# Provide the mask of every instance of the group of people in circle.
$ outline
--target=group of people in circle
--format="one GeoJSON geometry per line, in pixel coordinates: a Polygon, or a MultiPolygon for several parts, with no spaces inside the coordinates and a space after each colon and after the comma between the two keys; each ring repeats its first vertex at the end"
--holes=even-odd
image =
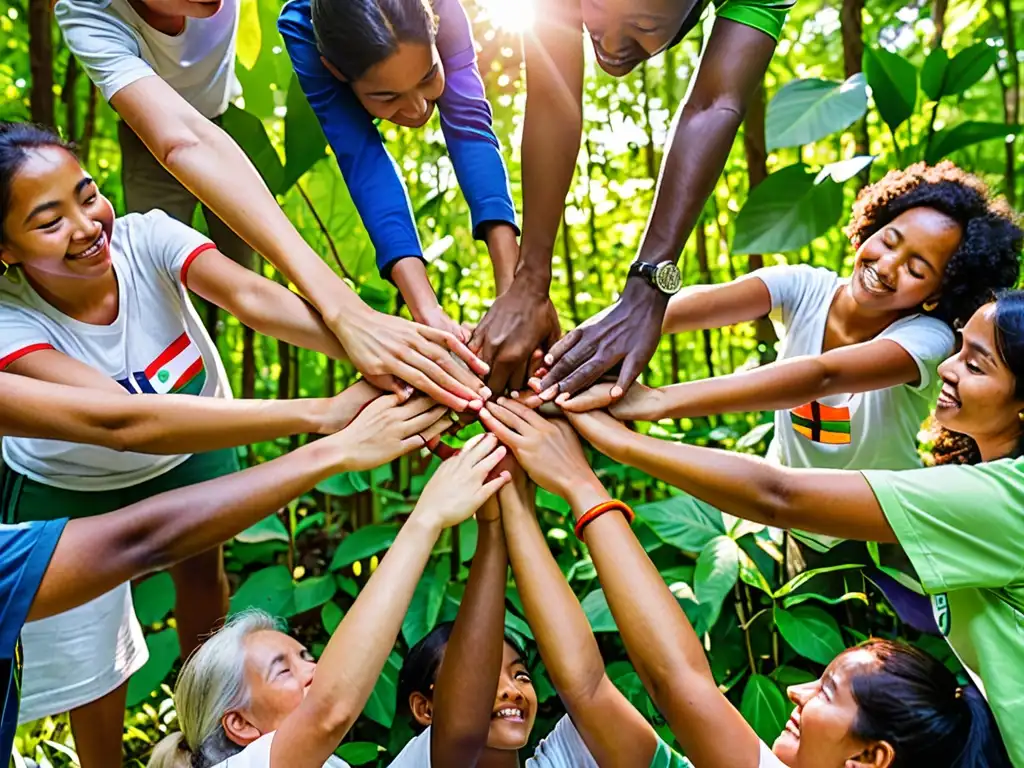
{"type": "Polygon", "coordinates": [[[417,732],[394,766],[592,766],[730,768],[1024,767],[1024,498],[1024,292],[1016,291],[1024,236],[1014,213],[976,177],[949,162],[894,170],[861,191],[846,229],[855,257],[851,276],[805,265],[767,267],[726,284],[683,287],[675,262],[724,164],[748,102],[761,83],[791,4],[788,0],[714,0],[712,32],[666,148],[663,171],[639,253],[617,303],[563,337],[549,293],[553,244],[580,147],[585,33],[601,69],[617,78],[682,40],[708,12],[709,0],[552,0],[527,39],[521,230],[467,20],[458,0],[289,0],[278,23],[299,84],[320,123],[376,250],[378,267],[399,288],[413,321],[368,308],[297,233],[246,156],[218,124],[241,90],[233,72],[240,0],[57,0],[53,12],[69,49],[118,115],[126,214],[118,216],[68,144],[47,127],[0,122],[0,430],[4,434],[0,505],[0,761],[9,759],[18,722],[68,711],[82,768],[119,764],[127,680],[146,660],[128,583],[146,573],[168,569],[176,585],[175,625],[185,661],[174,690],[177,730],[153,750],[154,768],[314,768],[344,765],[334,754],[367,704],[441,531],[476,515],[480,538],[458,615],[409,650],[399,678],[398,708],[417,732]],[[816,681],[789,689],[794,714],[773,744],[763,743],[718,687],[700,639],[630,528],[633,510],[609,495],[586,461],[581,441],[736,517],[791,531],[810,549],[827,550],[842,538],[887,544],[906,577],[877,580],[901,616],[945,637],[964,669],[963,680],[916,647],[876,638],[840,654],[816,681]],[[438,442],[456,414],[477,416],[487,430],[442,464],[318,660],[266,613],[230,617],[221,544],[333,474],[372,468],[438,442]],[[436,110],[472,220],[493,261],[496,299],[474,330],[446,316],[430,286],[412,208],[375,121],[421,129],[436,110]],[[257,332],[354,364],[364,378],[332,398],[272,401],[233,400],[222,362],[191,302],[193,293],[257,332]],[[676,752],[609,679],[588,621],[547,546],[533,508],[536,485],[567,500],[633,665],[686,757],[676,752]],[[663,335],[726,326],[767,316],[784,329],[777,362],[739,373],[652,389],[635,382],[663,335]],[[629,422],[773,410],[774,434],[767,459],[664,441],[630,430],[629,422]],[[541,658],[567,714],[526,758],[538,705],[525,650],[504,628],[509,566],[541,658]],[[241,471],[234,447],[304,432],[325,435],[273,461],[241,471]],[[916,444],[920,425],[933,410],[946,466],[923,468],[916,444]],[[298,293],[252,269],[257,252],[275,265],[298,293]],[[210,237],[189,227],[201,205],[210,237]]]}

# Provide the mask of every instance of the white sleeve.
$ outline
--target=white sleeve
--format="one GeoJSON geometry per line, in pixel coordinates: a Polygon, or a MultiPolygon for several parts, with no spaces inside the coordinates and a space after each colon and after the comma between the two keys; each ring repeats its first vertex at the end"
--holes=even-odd
{"type": "Polygon", "coordinates": [[[141,261],[154,264],[174,281],[184,283],[188,268],[194,258],[204,251],[215,247],[211,240],[196,230],[176,220],[161,210],[156,209],[142,215],[138,215],[132,223],[132,233],[133,247],[138,248],[137,256],[141,261]]]}
{"type": "Polygon", "coordinates": [[[17,359],[31,352],[42,349],[53,348],[52,341],[43,324],[34,320],[29,310],[10,305],[5,302],[0,302],[0,371],[4,370],[17,359]]]}
{"type": "Polygon", "coordinates": [[[218,764],[213,768],[270,768],[270,761],[272,741],[276,732],[272,732],[262,736],[250,744],[237,754],[218,764]]]}
{"type": "Polygon", "coordinates": [[[761,750],[758,768],[788,768],[779,758],[775,756],[770,747],[765,742],[760,743],[761,750]]]}
{"type": "Polygon", "coordinates": [[[533,757],[526,761],[527,768],[599,768],[570,717],[566,714],[556,725],[549,735],[539,743],[533,757]]]}
{"type": "Polygon", "coordinates": [[[912,389],[923,390],[930,386],[934,380],[938,365],[952,353],[955,345],[955,338],[951,329],[945,323],[934,318],[918,316],[898,322],[881,333],[878,338],[895,341],[915,360],[919,373],[919,384],[912,389]]]}
{"type": "Polygon", "coordinates": [[[108,101],[119,91],[138,80],[156,74],[142,58],[139,44],[131,28],[109,10],[109,4],[98,3],[94,0],[59,0],[53,10],[67,46],[108,101]]]}
{"type": "Polygon", "coordinates": [[[391,764],[389,768],[430,768],[430,728],[427,729],[407,743],[403,749],[391,764]]]}
{"type": "Polygon", "coordinates": [[[821,289],[827,289],[835,284],[836,274],[825,268],[817,268],[802,264],[766,267],[752,273],[765,284],[771,297],[773,314],[781,312],[783,324],[789,327],[800,312],[805,302],[812,300],[816,306],[819,302],[821,289]]]}

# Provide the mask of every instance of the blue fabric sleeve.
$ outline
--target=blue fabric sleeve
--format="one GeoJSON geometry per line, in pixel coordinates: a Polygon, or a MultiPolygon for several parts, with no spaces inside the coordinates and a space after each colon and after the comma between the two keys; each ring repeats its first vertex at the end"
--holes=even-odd
{"type": "Polygon", "coordinates": [[[15,525],[0,525],[0,658],[11,658],[21,631],[67,520],[37,522],[15,525]]]}
{"type": "Polygon", "coordinates": [[[459,183],[470,208],[474,237],[482,239],[484,224],[503,221],[516,227],[516,214],[512,199],[507,170],[502,157],[500,144],[493,130],[492,112],[477,65],[476,53],[470,22],[458,0],[435,0],[433,6],[439,20],[437,46],[446,72],[446,87],[438,102],[442,128],[459,183]]]}
{"type": "Polygon", "coordinates": [[[386,277],[397,260],[409,256],[422,257],[422,252],[407,191],[371,117],[357,100],[350,87],[334,78],[321,61],[313,32],[309,0],[291,0],[283,8],[278,20],[278,25],[300,84],[336,157],[350,194],[373,243],[378,269],[386,277]]]}

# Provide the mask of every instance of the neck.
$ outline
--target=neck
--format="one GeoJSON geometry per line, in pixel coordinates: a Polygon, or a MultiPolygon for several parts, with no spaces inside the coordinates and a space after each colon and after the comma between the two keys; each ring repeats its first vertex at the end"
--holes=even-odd
{"type": "Polygon", "coordinates": [[[1013,434],[1002,434],[973,437],[978,447],[983,462],[993,461],[1007,457],[1014,453],[1020,443],[1022,436],[1019,430],[1015,430],[1013,434]]]}
{"type": "Polygon", "coordinates": [[[119,290],[115,273],[112,267],[101,277],[92,279],[72,278],[49,278],[44,285],[26,271],[24,276],[37,293],[49,304],[64,314],[82,322],[98,325],[110,325],[118,318],[119,290]]]}
{"type": "Polygon", "coordinates": [[[478,768],[519,768],[520,762],[517,750],[502,750],[485,747],[478,763],[477,764],[478,768]]]}
{"type": "Polygon", "coordinates": [[[893,311],[873,312],[867,310],[854,299],[851,286],[847,284],[838,293],[830,311],[835,319],[843,330],[843,334],[851,344],[870,340],[902,317],[907,316],[910,312],[897,312],[893,311]]]}
{"type": "Polygon", "coordinates": [[[144,0],[128,0],[129,4],[146,23],[158,31],[171,36],[181,34],[185,27],[186,17],[161,14],[153,11],[145,4],[144,0]]]}

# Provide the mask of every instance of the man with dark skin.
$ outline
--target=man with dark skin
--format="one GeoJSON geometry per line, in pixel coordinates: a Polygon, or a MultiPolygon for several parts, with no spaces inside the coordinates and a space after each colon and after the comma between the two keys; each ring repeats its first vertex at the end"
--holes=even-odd
{"type": "Polygon", "coordinates": [[[585,29],[593,44],[598,64],[611,76],[623,77],[649,58],[679,43],[699,22],[708,4],[715,3],[716,18],[689,95],[674,117],[651,211],[636,259],[620,299],[554,344],[544,360],[547,371],[539,385],[547,401],[561,392],[577,393],[621,363],[613,398],[621,397],[650,360],[656,348],[667,303],[681,283],[675,263],[721,173],[748,104],[763,78],[792,0],[547,0],[526,43],[527,101],[524,127],[522,173],[524,222],[520,257],[512,286],[496,300],[475,331],[469,346],[491,365],[489,388],[496,393],[524,386],[533,349],[554,342],[559,333],[557,315],[549,297],[552,251],[581,144],[584,55],[581,33],[585,29]]]}

